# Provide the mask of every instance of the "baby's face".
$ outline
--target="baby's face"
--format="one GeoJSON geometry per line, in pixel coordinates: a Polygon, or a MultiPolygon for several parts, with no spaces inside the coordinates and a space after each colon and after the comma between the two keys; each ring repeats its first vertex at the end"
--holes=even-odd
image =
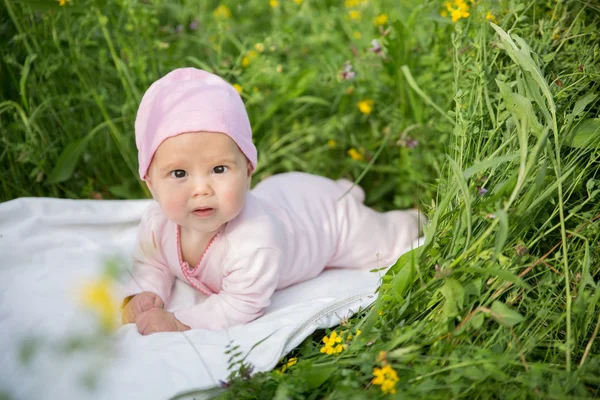
{"type": "Polygon", "coordinates": [[[199,233],[214,233],[225,223],[236,217],[242,209],[250,183],[251,173],[249,162],[233,140],[227,134],[208,132],[184,133],[167,139],[158,147],[148,171],[147,182],[155,200],[159,202],[163,211],[168,219],[186,229],[199,233]]]}

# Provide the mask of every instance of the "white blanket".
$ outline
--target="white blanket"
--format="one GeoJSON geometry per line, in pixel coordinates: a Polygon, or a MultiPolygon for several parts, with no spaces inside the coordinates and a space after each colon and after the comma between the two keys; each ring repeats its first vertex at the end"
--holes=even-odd
{"type": "MultiPolygon", "coordinates": [[[[0,398],[3,391],[17,399],[166,399],[187,390],[213,387],[227,379],[229,354],[225,353],[229,345],[237,346],[256,371],[267,371],[315,330],[335,326],[344,318],[371,304],[382,273],[352,270],[328,270],[316,278],[275,293],[264,316],[248,324],[219,331],[195,330],[182,333],[161,333],[141,337],[132,323],[122,327],[113,335],[79,348],[72,338],[89,338],[96,330],[97,319],[82,307],[77,299],[78,289],[85,282],[100,276],[108,260],[116,256],[127,261],[134,245],[137,226],[142,212],[149,204],[147,200],[131,201],[98,201],[21,198],[0,204],[0,361],[3,369],[0,375],[0,398]],[[70,342],[74,350],[66,352],[70,342]],[[251,351],[252,346],[265,339],[251,351]]],[[[202,295],[178,281],[167,309],[191,305],[203,300],[202,295]]]]}

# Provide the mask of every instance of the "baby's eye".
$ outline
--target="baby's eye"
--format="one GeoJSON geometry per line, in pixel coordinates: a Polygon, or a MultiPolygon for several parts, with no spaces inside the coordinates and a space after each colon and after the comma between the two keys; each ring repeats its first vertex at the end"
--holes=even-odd
{"type": "Polygon", "coordinates": [[[225,173],[228,169],[228,167],[221,165],[213,168],[213,173],[217,174],[221,174],[225,173]]]}
{"type": "Polygon", "coordinates": [[[174,170],[171,172],[171,176],[174,178],[179,179],[183,178],[187,176],[187,172],[185,170],[177,169],[178,170],[174,170]]]}

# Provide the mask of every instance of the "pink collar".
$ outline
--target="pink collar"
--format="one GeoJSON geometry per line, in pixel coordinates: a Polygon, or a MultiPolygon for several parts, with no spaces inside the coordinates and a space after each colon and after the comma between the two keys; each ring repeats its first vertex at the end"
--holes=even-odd
{"type": "Polygon", "coordinates": [[[187,262],[183,261],[180,240],[180,226],[176,224],[176,235],[178,258],[180,268],[183,274],[186,278],[188,282],[192,286],[206,295],[209,296],[214,293],[197,279],[193,275],[198,269],[205,255],[216,239],[222,231],[223,227],[220,228],[217,232],[211,239],[204,250],[196,266],[194,267],[190,266],[187,262]]]}

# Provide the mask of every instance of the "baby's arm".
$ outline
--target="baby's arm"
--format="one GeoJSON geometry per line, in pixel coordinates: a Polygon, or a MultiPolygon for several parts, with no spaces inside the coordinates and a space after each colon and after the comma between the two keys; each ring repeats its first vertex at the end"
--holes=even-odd
{"type": "Polygon", "coordinates": [[[220,293],[209,296],[204,302],[194,306],[174,312],[175,317],[184,324],[194,329],[224,329],[231,326],[249,322],[261,316],[265,307],[269,306],[271,296],[277,287],[282,261],[282,255],[280,249],[270,248],[262,248],[249,253],[240,255],[224,266],[222,287],[220,293]]]}
{"type": "Polygon", "coordinates": [[[162,308],[170,295],[171,290],[175,277],[169,269],[160,246],[160,236],[156,231],[161,229],[154,226],[152,217],[144,214],[139,227],[137,245],[133,254],[133,269],[129,283],[125,286],[123,295],[125,299],[122,315],[123,323],[135,322],[136,317],[142,313],[152,308],[162,308]]]}

